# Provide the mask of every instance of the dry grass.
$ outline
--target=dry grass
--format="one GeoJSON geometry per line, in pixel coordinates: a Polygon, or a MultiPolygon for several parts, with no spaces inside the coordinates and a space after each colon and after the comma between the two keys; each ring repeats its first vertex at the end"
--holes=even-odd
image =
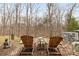
{"type": "MultiPolygon", "coordinates": [[[[11,40],[10,37],[11,36],[0,36],[0,44],[2,44],[5,40],[6,38],[11,40]]],[[[19,42],[20,40],[20,38],[16,36],[14,37],[15,39],[14,40],[15,42],[19,42]]]]}

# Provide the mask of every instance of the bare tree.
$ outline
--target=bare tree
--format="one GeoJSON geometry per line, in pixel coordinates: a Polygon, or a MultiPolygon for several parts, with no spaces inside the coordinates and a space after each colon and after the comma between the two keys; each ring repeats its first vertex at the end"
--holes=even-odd
{"type": "Polygon", "coordinates": [[[70,4],[72,5],[69,9],[66,15],[67,17],[66,18],[66,22],[65,20],[66,24],[66,30],[69,23],[72,16],[74,10],[77,4],[75,2],[74,4],[70,4]]]}
{"type": "Polygon", "coordinates": [[[5,21],[5,2],[4,4],[4,8],[3,17],[2,21],[3,27],[3,35],[5,35],[5,26],[6,28],[5,24],[6,26],[5,21]]]}

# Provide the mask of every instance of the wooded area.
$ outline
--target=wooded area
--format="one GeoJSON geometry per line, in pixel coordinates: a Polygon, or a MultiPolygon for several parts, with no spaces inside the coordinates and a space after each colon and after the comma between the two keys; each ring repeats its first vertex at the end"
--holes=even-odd
{"type": "Polygon", "coordinates": [[[75,6],[78,6],[78,4],[70,4],[70,6],[65,7],[70,9],[66,10],[64,10],[64,11],[60,9],[61,8],[57,5],[59,4],[51,3],[46,4],[45,3],[46,7],[43,11],[42,9],[44,9],[39,6],[42,4],[37,3],[39,4],[29,3],[22,3],[24,4],[20,3],[12,3],[14,4],[8,3],[8,4],[6,3],[4,4],[0,4],[1,8],[0,9],[1,13],[0,11],[0,20],[1,18],[0,23],[0,35],[9,35],[14,34],[18,36],[20,36],[24,34],[28,34],[34,36],[47,36],[60,35],[60,31],[61,32],[65,30],[66,27],[68,31],[72,31],[75,29],[73,28],[78,29],[79,27],[78,27],[79,25],[76,23],[79,23],[75,20],[77,19],[72,15],[74,13],[74,9],[79,8],[75,6]],[[64,19],[65,22],[63,22],[63,17],[64,19]],[[41,13],[41,15],[38,14],[41,13]],[[66,22],[67,24],[64,23],[66,22]],[[66,14],[66,18],[65,16],[66,14]]]}

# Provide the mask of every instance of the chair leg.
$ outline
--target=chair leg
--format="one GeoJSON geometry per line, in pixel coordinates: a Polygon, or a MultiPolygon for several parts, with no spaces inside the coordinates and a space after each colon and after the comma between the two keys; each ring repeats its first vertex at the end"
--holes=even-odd
{"type": "Polygon", "coordinates": [[[33,55],[33,50],[32,52],[32,57],[33,55]]]}
{"type": "Polygon", "coordinates": [[[49,55],[49,51],[47,51],[48,57],[49,55]]]}
{"type": "Polygon", "coordinates": [[[47,53],[49,57],[49,53],[48,44],[47,46],[47,53]]]}

